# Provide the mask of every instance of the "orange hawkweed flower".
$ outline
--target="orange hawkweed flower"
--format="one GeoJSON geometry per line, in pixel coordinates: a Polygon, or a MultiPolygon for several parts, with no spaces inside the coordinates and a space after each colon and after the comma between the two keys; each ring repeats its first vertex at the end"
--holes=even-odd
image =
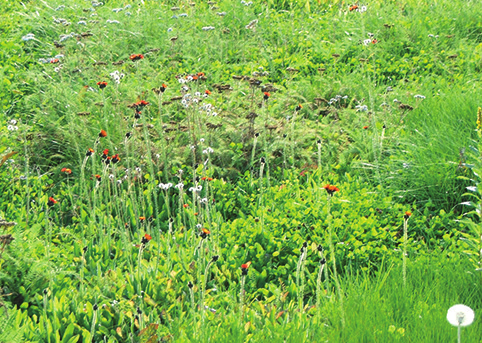
{"type": "Polygon", "coordinates": [[[242,275],[245,276],[247,275],[250,264],[250,262],[246,263],[241,265],[242,275]]]}
{"type": "Polygon", "coordinates": [[[119,162],[121,159],[118,154],[116,154],[112,156],[111,159],[112,163],[114,163],[114,164],[119,162]]]}
{"type": "Polygon", "coordinates": [[[149,242],[152,238],[152,236],[146,233],[142,238],[141,242],[142,246],[143,246],[149,242]]]}
{"type": "Polygon", "coordinates": [[[377,39],[373,39],[371,43],[373,44],[377,44],[378,42],[378,40],[377,39]]]}
{"type": "Polygon", "coordinates": [[[107,132],[105,130],[101,130],[99,134],[99,137],[103,138],[101,137],[106,137],[107,136],[107,132]]]}
{"type": "Polygon", "coordinates": [[[183,206],[184,208],[188,208],[189,205],[188,204],[184,204],[183,206]]]}
{"type": "Polygon", "coordinates": [[[204,181],[208,178],[204,176],[205,177],[203,177],[200,179],[204,181]]]}
{"type": "Polygon", "coordinates": [[[143,107],[149,105],[149,102],[148,102],[144,100],[141,100],[139,101],[134,104],[135,106],[139,106],[143,107]]]}
{"type": "Polygon", "coordinates": [[[90,147],[86,153],[86,155],[87,157],[92,155],[95,151],[91,148],[90,147]]]}
{"type": "Polygon", "coordinates": [[[166,90],[168,86],[164,84],[162,84],[160,88],[160,90],[162,93],[166,90]]]}
{"type": "Polygon", "coordinates": [[[201,77],[205,76],[205,73],[203,72],[199,72],[198,71],[197,76],[201,77]]]}
{"type": "Polygon", "coordinates": [[[61,172],[65,172],[67,174],[71,174],[72,173],[71,169],[65,168],[65,167],[61,169],[61,172]]]}
{"type": "Polygon", "coordinates": [[[101,176],[99,174],[95,174],[95,178],[100,182],[101,180],[101,176]]]}
{"type": "Polygon", "coordinates": [[[210,90],[206,90],[205,93],[207,95],[211,95],[211,91],[210,90]]]}
{"type": "Polygon", "coordinates": [[[52,197],[49,197],[48,200],[47,204],[50,208],[51,207],[58,202],[52,197]]]}
{"type": "Polygon", "coordinates": [[[201,234],[200,232],[200,237],[203,239],[207,238],[210,233],[211,233],[210,231],[204,228],[203,227],[201,234]]]}
{"type": "Polygon", "coordinates": [[[130,61],[135,61],[139,60],[144,59],[144,56],[141,54],[132,54],[129,58],[132,60],[130,61]]]}
{"type": "Polygon", "coordinates": [[[59,59],[55,58],[53,59],[52,60],[51,58],[50,63],[54,64],[59,62],[59,59]]]}
{"type": "Polygon", "coordinates": [[[297,112],[301,110],[303,108],[301,104],[298,104],[296,108],[295,107],[295,111],[297,111],[297,112]]]}
{"type": "Polygon", "coordinates": [[[352,5],[351,7],[350,5],[349,11],[353,11],[358,9],[358,5],[352,5]]]}
{"type": "Polygon", "coordinates": [[[197,80],[198,78],[199,77],[195,75],[193,76],[192,77],[193,80],[197,80]]]}
{"type": "Polygon", "coordinates": [[[268,100],[271,95],[269,92],[263,92],[264,96],[264,98],[263,96],[264,100],[268,100]]]}
{"type": "Polygon", "coordinates": [[[365,130],[369,128],[369,126],[364,126],[363,129],[365,129],[365,130]]]}
{"type": "Polygon", "coordinates": [[[142,217],[139,217],[139,220],[142,224],[144,222],[146,218],[144,216],[140,216],[142,217]]]}
{"type": "Polygon", "coordinates": [[[210,177],[207,178],[208,181],[212,181],[214,179],[210,177]]]}
{"type": "Polygon", "coordinates": [[[338,187],[333,185],[328,184],[322,187],[327,191],[330,196],[334,193],[338,191],[339,191],[338,187]]]}
{"type": "Polygon", "coordinates": [[[406,211],[404,215],[404,219],[407,220],[409,219],[412,214],[412,212],[410,211],[406,211]]]}
{"type": "Polygon", "coordinates": [[[102,89],[106,87],[108,83],[104,81],[99,81],[101,82],[97,82],[97,86],[98,85],[100,89],[102,89]]]}

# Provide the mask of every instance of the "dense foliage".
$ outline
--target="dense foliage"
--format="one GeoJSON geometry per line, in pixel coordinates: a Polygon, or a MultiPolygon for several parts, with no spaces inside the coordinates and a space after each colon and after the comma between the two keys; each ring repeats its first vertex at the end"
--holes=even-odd
{"type": "MultiPolygon", "coordinates": [[[[473,1],[376,1],[368,5],[323,1],[203,2],[199,3],[141,0],[130,3],[109,1],[9,2],[0,14],[0,257],[0,342],[22,342],[299,341],[446,341],[454,334],[444,317],[449,306],[462,301],[478,312],[482,298],[480,279],[481,243],[479,180],[481,171],[479,145],[481,135],[480,82],[482,67],[482,7],[473,1]]],[[[463,332],[469,342],[481,337],[482,325],[476,324],[463,332]]]]}

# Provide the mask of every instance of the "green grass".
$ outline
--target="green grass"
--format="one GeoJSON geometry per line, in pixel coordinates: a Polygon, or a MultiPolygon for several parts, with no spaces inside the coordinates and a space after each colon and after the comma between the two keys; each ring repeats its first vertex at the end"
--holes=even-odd
{"type": "Polygon", "coordinates": [[[216,341],[438,342],[455,340],[456,330],[444,319],[449,306],[462,302],[476,310],[476,323],[462,331],[463,341],[472,342],[482,335],[478,315],[480,299],[480,227],[478,214],[469,210],[481,208],[477,190],[469,195],[466,187],[478,185],[480,170],[476,128],[476,116],[479,105],[482,46],[481,6],[476,1],[375,1],[363,12],[349,10],[350,5],[323,1],[265,1],[246,6],[239,2],[205,3],[138,1],[129,4],[113,0],[92,8],[90,2],[49,3],[40,1],[7,4],[0,15],[0,158],[0,217],[17,225],[0,226],[0,240],[0,342],[88,342],[216,341]],[[407,285],[402,278],[402,249],[407,249],[407,285]],[[408,241],[403,240],[403,222],[406,211],[413,212],[408,222],[408,241]],[[340,189],[330,198],[322,187],[329,183],[340,189]],[[120,162],[105,164],[104,149],[109,157],[119,154],[120,162]],[[137,113],[133,104],[142,99],[150,103],[137,113]],[[199,80],[181,84],[178,80],[200,73],[199,80]],[[125,75],[117,85],[111,75],[115,70],[125,75]],[[243,283],[241,265],[249,262],[248,275],[243,283]],[[328,260],[318,282],[321,259],[328,260]],[[133,63],[131,54],[144,54],[144,58],[133,63]],[[40,63],[59,54],[57,63],[40,63]],[[96,84],[102,80],[109,84],[102,91],[96,84]],[[152,89],[168,85],[159,96],[152,89]],[[21,39],[31,32],[36,39],[21,39]]]}

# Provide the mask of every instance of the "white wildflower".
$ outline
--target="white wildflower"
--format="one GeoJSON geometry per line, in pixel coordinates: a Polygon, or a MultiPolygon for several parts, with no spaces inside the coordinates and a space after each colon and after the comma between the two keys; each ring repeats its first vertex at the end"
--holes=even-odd
{"type": "Polygon", "coordinates": [[[216,28],[212,26],[205,26],[207,27],[202,27],[203,32],[204,31],[208,31],[213,30],[216,28]]]}
{"type": "Polygon", "coordinates": [[[419,95],[415,95],[414,98],[418,99],[422,99],[422,100],[426,98],[425,96],[418,94],[419,95]]]}
{"type": "Polygon", "coordinates": [[[23,41],[27,41],[35,39],[35,35],[32,33],[28,33],[28,34],[24,36],[21,38],[23,41]]]}
{"type": "Polygon", "coordinates": [[[224,16],[228,13],[224,12],[217,12],[216,15],[220,16],[224,16]]]}

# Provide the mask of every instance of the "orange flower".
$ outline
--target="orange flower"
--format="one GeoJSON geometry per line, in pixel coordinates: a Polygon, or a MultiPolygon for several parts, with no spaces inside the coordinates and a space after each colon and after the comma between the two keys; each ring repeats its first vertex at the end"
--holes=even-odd
{"type": "Polygon", "coordinates": [[[71,174],[72,173],[71,169],[65,168],[65,167],[61,169],[61,172],[65,172],[67,174],[71,174]]]}
{"type": "Polygon", "coordinates": [[[193,80],[197,80],[198,78],[199,77],[195,75],[193,76],[192,77],[193,80]]]}
{"type": "Polygon", "coordinates": [[[207,95],[211,95],[211,91],[210,90],[206,90],[205,93],[207,95]]]}
{"type": "Polygon", "coordinates": [[[206,179],[209,181],[212,181],[214,179],[210,177],[206,179]]]}
{"type": "Polygon", "coordinates": [[[52,60],[51,58],[50,63],[54,64],[59,62],[59,59],[55,58],[53,59],[52,60]]]}
{"type": "Polygon", "coordinates": [[[189,205],[188,204],[184,204],[183,206],[184,208],[188,208],[189,205]]]}
{"type": "Polygon", "coordinates": [[[144,100],[141,100],[139,101],[134,104],[135,106],[139,106],[143,107],[149,105],[149,102],[148,102],[144,100]]]}
{"type": "Polygon", "coordinates": [[[269,92],[263,92],[264,96],[264,100],[268,100],[271,95],[269,92]]]}
{"type": "Polygon", "coordinates": [[[200,237],[203,239],[207,238],[210,233],[211,233],[210,231],[204,228],[203,227],[201,234],[200,232],[200,237]]]}
{"type": "Polygon", "coordinates": [[[369,128],[369,126],[364,126],[363,129],[365,129],[365,130],[369,128]]]}
{"type": "Polygon", "coordinates": [[[377,44],[379,42],[375,39],[373,39],[371,43],[373,44],[377,44]]]}
{"type": "Polygon", "coordinates": [[[203,177],[200,179],[204,181],[208,178],[204,176],[205,177],[203,177]]]}
{"type": "Polygon", "coordinates": [[[201,77],[205,76],[205,73],[203,72],[199,72],[198,71],[197,76],[201,77]]]}
{"type": "Polygon", "coordinates": [[[249,262],[246,263],[241,265],[242,275],[242,276],[246,276],[248,272],[249,267],[251,263],[249,262]]]}
{"type": "Polygon", "coordinates": [[[95,178],[99,181],[101,181],[101,176],[99,174],[95,174],[95,178]]]}
{"type": "Polygon", "coordinates": [[[149,242],[152,238],[152,236],[146,233],[142,238],[141,242],[142,246],[143,246],[149,242]]]}
{"type": "Polygon", "coordinates": [[[106,137],[107,136],[107,132],[105,130],[101,130],[99,134],[99,137],[106,137]]]}
{"type": "Polygon", "coordinates": [[[295,108],[295,112],[296,110],[297,112],[301,110],[303,108],[301,104],[297,104],[299,105],[295,108]]]}
{"type": "Polygon", "coordinates": [[[167,85],[166,85],[163,83],[160,88],[160,90],[162,93],[167,89],[167,85]]]}
{"type": "Polygon", "coordinates": [[[196,212],[195,211],[194,216],[198,216],[198,214],[200,213],[196,212]]]}
{"type": "Polygon", "coordinates": [[[353,11],[358,9],[358,5],[352,5],[351,7],[350,5],[349,11],[353,11]]]}
{"type": "Polygon", "coordinates": [[[104,81],[99,81],[101,82],[97,82],[97,86],[98,85],[100,89],[102,89],[106,87],[108,83],[104,81]]]}
{"type": "Polygon", "coordinates": [[[338,187],[337,187],[333,185],[328,184],[322,187],[327,191],[330,196],[334,193],[338,191],[339,191],[338,187]]]}
{"type": "Polygon", "coordinates": [[[104,159],[107,158],[109,151],[109,149],[105,149],[103,152],[102,158],[104,159]]]}
{"type": "Polygon", "coordinates": [[[95,151],[91,148],[90,147],[86,153],[86,155],[87,157],[92,155],[94,152],[95,151]]]}
{"type": "Polygon", "coordinates": [[[57,202],[53,197],[49,197],[48,200],[47,205],[50,207],[57,203],[57,202]]]}
{"type": "Polygon", "coordinates": [[[116,154],[112,156],[111,159],[112,163],[114,163],[114,164],[119,162],[121,159],[118,154],[116,154]]]}
{"type": "Polygon", "coordinates": [[[412,214],[412,212],[410,211],[406,211],[404,215],[404,219],[407,220],[409,219],[412,214]]]}
{"type": "Polygon", "coordinates": [[[139,220],[141,223],[145,221],[145,217],[144,216],[140,216],[142,217],[139,217],[139,220]]]}
{"type": "Polygon", "coordinates": [[[132,54],[129,58],[133,61],[135,61],[143,59],[145,57],[141,54],[132,54]]]}

